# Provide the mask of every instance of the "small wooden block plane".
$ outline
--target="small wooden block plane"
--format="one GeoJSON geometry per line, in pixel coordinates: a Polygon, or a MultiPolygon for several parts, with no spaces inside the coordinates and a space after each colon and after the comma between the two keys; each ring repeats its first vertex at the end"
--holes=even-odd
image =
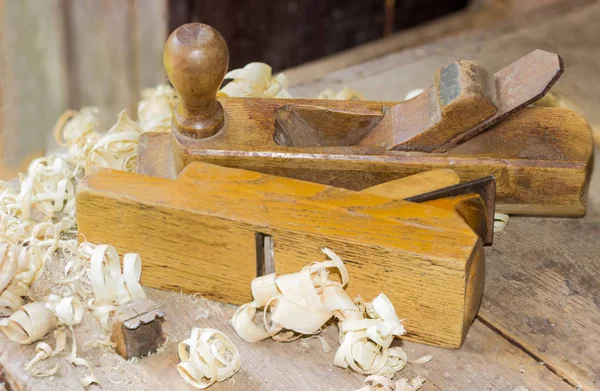
{"type": "Polygon", "coordinates": [[[282,273],[296,272],[304,266],[323,259],[322,248],[329,247],[345,260],[351,277],[349,293],[370,300],[382,291],[389,296],[402,318],[406,318],[409,339],[450,348],[460,347],[477,312],[482,295],[485,270],[483,242],[490,243],[493,228],[494,180],[490,178],[466,185],[458,183],[458,176],[450,170],[419,174],[358,192],[320,184],[198,162],[187,166],[175,180],[105,169],[85,178],[77,189],[77,215],[79,231],[91,242],[111,243],[121,252],[138,252],[143,259],[142,283],[147,286],[189,292],[201,292],[205,297],[236,304],[251,301],[250,284],[255,277],[275,272],[282,273]],[[401,198],[421,198],[420,203],[406,201],[401,198]]]}
{"type": "Polygon", "coordinates": [[[562,60],[555,54],[538,49],[492,75],[478,62],[460,61],[444,66],[436,75],[435,84],[419,96],[406,102],[334,101],[294,99],[215,98],[228,66],[227,44],[219,33],[207,25],[192,23],[178,28],[169,36],[164,53],[165,69],[181,100],[174,112],[172,134],[147,133],[139,140],[138,173],[173,179],[191,162],[199,161],[305,180],[354,190],[358,190],[428,170],[450,168],[465,182],[489,175],[495,176],[497,187],[497,210],[508,214],[578,216],[585,214],[587,185],[589,181],[593,151],[591,131],[585,119],[576,112],[558,108],[523,108],[544,95],[563,72],[562,60]]]}

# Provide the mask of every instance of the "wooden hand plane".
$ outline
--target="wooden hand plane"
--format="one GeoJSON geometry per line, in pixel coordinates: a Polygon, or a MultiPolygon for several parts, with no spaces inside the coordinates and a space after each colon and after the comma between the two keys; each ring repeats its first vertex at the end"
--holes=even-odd
{"type": "Polygon", "coordinates": [[[579,113],[559,108],[523,108],[544,95],[562,73],[563,65],[559,56],[538,49],[492,75],[478,62],[460,61],[445,66],[436,73],[434,85],[417,97],[406,102],[332,101],[293,99],[215,98],[228,66],[228,47],[221,35],[209,26],[196,23],[182,26],[171,34],[164,49],[165,69],[180,98],[173,117],[172,134],[148,133],[141,136],[138,159],[138,173],[173,179],[191,162],[199,161],[299,179],[356,190],[428,170],[452,168],[464,182],[490,175],[495,177],[497,185],[497,210],[504,213],[577,216],[585,213],[587,185],[590,176],[593,145],[589,126],[579,113]]]}
{"type": "Polygon", "coordinates": [[[297,272],[304,266],[324,259],[321,249],[328,246],[345,260],[350,276],[349,293],[370,300],[383,291],[391,299],[406,324],[409,339],[450,348],[460,347],[477,312],[482,296],[485,266],[483,244],[491,244],[493,229],[494,199],[494,180],[490,177],[464,184],[451,170],[427,172],[385,183],[358,192],[320,184],[197,162],[187,166],[175,180],[105,169],[86,177],[77,188],[77,216],[79,232],[90,242],[111,243],[121,252],[138,252],[143,260],[142,284],[176,291],[199,292],[205,297],[236,304],[251,301],[250,282],[256,277],[274,272],[283,273],[297,272]]]}

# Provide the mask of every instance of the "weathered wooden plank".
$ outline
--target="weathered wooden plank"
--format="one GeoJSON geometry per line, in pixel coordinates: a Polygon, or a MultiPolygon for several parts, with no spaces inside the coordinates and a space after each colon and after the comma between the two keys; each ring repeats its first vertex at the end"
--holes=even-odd
{"type": "Polygon", "coordinates": [[[162,64],[162,48],[166,39],[167,21],[166,0],[108,0],[104,1],[86,0],[67,0],[65,7],[69,47],[69,67],[72,79],[70,86],[70,106],[76,108],[87,105],[101,106],[101,121],[108,126],[115,122],[117,113],[126,108],[131,117],[135,117],[137,103],[140,89],[155,85],[165,80],[162,64]]]}
{"type": "Polygon", "coordinates": [[[133,28],[133,1],[109,0],[104,1],[86,0],[69,0],[66,4],[69,46],[69,65],[72,78],[70,102],[71,106],[77,108],[81,106],[94,105],[102,108],[101,121],[107,124],[114,122],[117,113],[126,108],[130,114],[135,113],[135,103],[138,93],[137,78],[132,75],[132,59],[133,55],[131,35],[133,28]]]}
{"type": "Polygon", "coordinates": [[[513,218],[505,230],[495,236],[493,248],[487,249],[487,281],[484,298],[479,317],[522,346],[573,384],[582,386],[584,390],[600,389],[600,265],[598,261],[600,229],[600,163],[596,161],[596,172],[591,181],[588,215],[583,219],[567,219],[513,218]]]}
{"type": "Polygon", "coordinates": [[[132,71],[137,78],[136,85],[137,89],[135,93],[142,89],[154,86],[158,84],[167,82],[163,66],[162,52],[167,35],[168,15],[167,4],[167,0],[134,0],[133,6],[134,28],[133,34],[134,60],[132,71]]]}
{"type": "Polygon", "coordinates": [[[42,155],[46,148],[47,141],[50,137],[53,124],[64,108],[67,97],[63,32],[60,0],[37,1],[33,0],[3,1],[0,14],[0,58],[0,83],[2,90],[2,118],[0,144],[0,179],[10,179],[18,172],[26,168],[31,158],[42,155]]]}
{"type": "MultiPolygon", "coordinates": [[[[235,307],[198,299],[184,294],[148,289],[150,298],[165,305],[167,323],[163,326],[170,339],[167,350],[134,364],[100,348],[85,349],[79,354],[90,360],[105,391],[153,389],[153,391],[194,390],[177,375],[175,366],[179,362],[176,351],[178,342],[188,337],[192,327],[212,327],[220,330],[230,337],[239,349],[242,359],[242,370],[231,380],[212,386],[210,390],[332,390],[353,390],[361,386],[364,377],[331,365],[337,344],[337,327],[329,326],[323,335],[333,349],[325,353],[317,340],[280,344],[270,340],[251,345],[238,338],[228,323],[235,307]]],[[[449,350],[407,342],[402,345],[412,359],[428,354],[434,355],[433,361],[426,365],[409,364],[400,375],[408,377],[420,375],[428,379],[422,391],[445,390],[451,391],[482,390],[503,390],[512,391],[517,389],[566,391],[573,389],[542,365],[476,320],[463,349],[449,350]]],[[[65,391],[80,390],[77,378],[86,374],[84,368],[73,368],[61,359],[59,372],[53,379],[28,377],[21,369],[25,362],[34,355],[33,346],[16,346],[1,335],[0,340],[0,365],[16,377],[13,382],[26,390],[53,389],[65,391]]],[[[79,346],[88,339],[96,337],[99,331],[94,319],[90,319],[76,330],[79,346]]],[[[101,389],[92,385],[91,390],[101,389]]]]}

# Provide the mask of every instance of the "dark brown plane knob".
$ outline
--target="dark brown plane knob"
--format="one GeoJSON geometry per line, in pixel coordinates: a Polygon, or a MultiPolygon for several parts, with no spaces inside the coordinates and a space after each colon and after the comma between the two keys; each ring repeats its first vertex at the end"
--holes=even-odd
{"type": "Polygon", "coordinates": [[[180,97],[180,103],[176,106],[173,117],[173,130],[183,135],[194,138],[202,138],[214,135],[224,126],[224,114],[222,106],[216,99],[216,95],[228,68],[229,58],[227,45],[220,33],[208,25],[197,23],[190,23],[179,27],[169,37],[164,48],[163,59],[165,69],[169,79],[180,97]]]}

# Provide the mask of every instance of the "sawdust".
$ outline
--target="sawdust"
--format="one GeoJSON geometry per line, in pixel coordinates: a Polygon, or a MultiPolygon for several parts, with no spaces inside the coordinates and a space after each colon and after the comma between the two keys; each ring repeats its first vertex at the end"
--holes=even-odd
{"type": "Polygon", "coordinates": [[[68,295],[70,292],[69,288],[60,282],[58,282],[64,278],[64,271],[68,261],[65,257],[62,256],[62,250],[58,249],[54,254],[52,258],[47,260],[44,267],[43,272],[38,279],[31,286],[29,294],[29,299],[32,301],[40,301],[42,300],[52,293],[62,295],[68,295]]]}

